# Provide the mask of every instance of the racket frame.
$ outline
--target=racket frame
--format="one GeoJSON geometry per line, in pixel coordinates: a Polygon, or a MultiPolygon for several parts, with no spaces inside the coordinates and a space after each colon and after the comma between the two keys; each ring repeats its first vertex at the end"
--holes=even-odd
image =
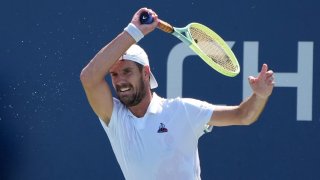
{"type": "MultiPolygon", "coordinates": [[[[170,24],[164,21],[159,19],[159,22],[157,27],[161,30],[167,33],[169,33],[173,35],[179,39],[184,43],[190,47],[194,52],[212,68],[219,72],[220,73],[226,76],[233,77],[239,74],[240,70],[240,67],[237,59],[230,47],[227,44],[221,37],[212,30],[204,25],[197,23],[194,22],[189,24],[185,27],[181,28],[174,27],[170,24]],[[217,63],[216,63],[207,55],[202,51],[194,40],[191,35],[190,29],[191,27],[195,27],[199,29],[209,36],[214,39],[215,43],[217,43],[222,49],[230,59],[232,64],[236,67],[236,71],[227,70],[222,66],[217,63]]],[[[151,17],[149,13],[144,13],[142,14],[143,18],[142,19],[147,19],[151,17]]],[[[149,24],[150,22],[141,21],[141,17],[139,21],[143,24],[149,24]]]]}
{"type": "Polygon", "coordinates": [[[209,28],[199,23],[190,23],[185,27],[181,28],[173,27],[173,32],[170,33],[186,44],[198,55],[211,67],[220,73],[226,76],[233,77],[239,74],[240,70],[240,67],[236,57],[226,42],[217,34],[209,28]],[[202,30],[203,31],[208,35],[214,39],[216,43],[220,45],[232,62],[237,68],[235,72],[224,69],[220,64],[214,63],[212,59],[203,52],[198,46],[191,36],[190,29],[190,27],[195,27],[202,30]]]}

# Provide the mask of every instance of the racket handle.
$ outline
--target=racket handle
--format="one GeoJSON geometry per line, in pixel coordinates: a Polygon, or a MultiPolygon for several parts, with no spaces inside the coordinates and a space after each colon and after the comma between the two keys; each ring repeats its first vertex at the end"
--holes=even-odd
{"type": "Polygon", "coordinates": [[[174,30],[173,26],[166,22],[161,20],[159,20],[158,28],[163,31],[169,33],[173,33],[174,31],[174,30]]]}
{"type": "MultiPolygon", "coordinates": [[[[164,21],[159,19],[159,21],[158,28],[163,31],[169,33],[173,33],[174,31],[174,30],[173,26],[168,23],[164,21]]],[[[143,12],[142,14],[141,12],[140,19],[140,23],[143,24],[149,24],[153,23],[153,19],[150,13],[148,12],[143,12]]]]}

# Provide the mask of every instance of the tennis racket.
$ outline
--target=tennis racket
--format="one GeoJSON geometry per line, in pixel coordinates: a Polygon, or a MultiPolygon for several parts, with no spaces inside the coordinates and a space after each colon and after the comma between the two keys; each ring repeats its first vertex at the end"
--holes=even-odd
{"type": "MultiPolygon", "coordinates": [[[[220,73],[226,76],[233,77],[239,74],[240,70],[240,67],[236,57],[230,48],[222,38],[217,34],[209,28],[201,24],[197,23],[189,23],[186,27],[180,28],[174,27],[165,21],[159,20],[158,28],[164,32],[169,33],[173,35],[179,39],[187,45],[203,60],[211,67],[220,73]]],[[[153,22],[152,16],[147,12],[143,12],[140,17],[141,24],[149,24],[153,22]]]]}

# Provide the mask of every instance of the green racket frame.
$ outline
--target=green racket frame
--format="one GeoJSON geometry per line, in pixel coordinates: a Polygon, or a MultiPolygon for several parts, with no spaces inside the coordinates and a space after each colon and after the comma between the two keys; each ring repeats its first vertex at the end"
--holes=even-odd
{"type": "Polygon", "coordinates": [[[220,73],[226,76],[233,77],[239,74],[240,72],[240,67],[236,57],[233,52],[224,40],[217,34],[209,28],[201,24],[197,23],[190,23],[185,27],[181,28],[173,27],[174,31],[170,33],[185,43],[198,55],[211,67],[220,73]],[[194,27],[199,29],[203,31],[209,36],[213,38],[220,46],[225,52],[230,59],[232,63],[236,68],[236,71],[225,70],[227,69],[216,63],[199,48],[195,41],[192,39],[190,31],[190,27],[194,27]]]}

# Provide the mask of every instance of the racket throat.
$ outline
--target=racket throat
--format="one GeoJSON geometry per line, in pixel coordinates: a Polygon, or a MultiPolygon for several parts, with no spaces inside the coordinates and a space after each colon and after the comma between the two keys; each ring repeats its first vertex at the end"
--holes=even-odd
{"type": "Polygon", "coordinates": [[[173,35],[183,42],[187,44],[189,47],[192,43],[191,40],[187,38],[189,37],[188,32],[183,31],[179,32],[179,30],[176,30],[179,28],[173,28],[176,29],[172,32],[172,36],[173,35]]]}

